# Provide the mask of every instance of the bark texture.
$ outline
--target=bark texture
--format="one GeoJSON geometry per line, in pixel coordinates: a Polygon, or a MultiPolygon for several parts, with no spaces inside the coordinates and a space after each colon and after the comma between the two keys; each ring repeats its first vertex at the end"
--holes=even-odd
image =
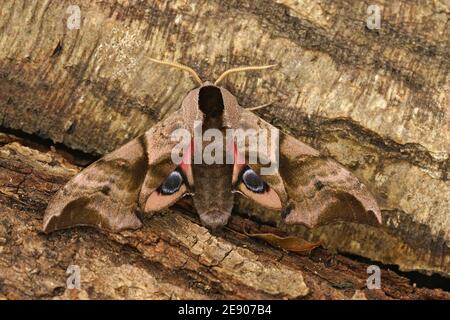
{"type": "MultiPolygon", "coordinates": [[[[99,155],[111,150],[138,135],[171,112],[177,112],[183,97],[195,84],[180,71],[153,64],[146,57],[178,61],[197,69],[203,79],[213,79],[231,66],[278,63],[276,70],[231,76],[225,83],[241,104],[248,107],[274,102],[270,108],[257,111],[261,117],[334,158],[347,167],[369,187],[383,208],[384,225],[379,228],[342,223],[312,230],[281,225],[278,216],[261,211],[242,201],[237,208],[238,213],[249,214],[261,223],[313,240],[320,239],[326,248],[354,254],[409,270],[450,276],[450,195],[449,27],[450,7],[446,1],[263,1],[113,1],[64,0],[58,1],[3,0],[0,4],[0,126],[15,129],[86,153],[99,155]],[[372,31],[366,27],[367,7],[376,3],[381,9],[381,29],[372,31]],[[68,7],[75,4],[81,8],[81,29],[67,29],[68,7]]],[[[321,250],[310,258],[284,254],[258,242],[249,242],[231,231],[212,235],[184,214],[176,213],[156,216],[146,222],[143,230],[115,235],[86,229],[78,229],[45,236],[38,232],[44,208],[51,194],[80,168],[68,165],[57,153],[26,148],[8,135],[2,148],[0,175],[0,253],[0,294],[10,297],[68,297],[63,288],[67,265],[74,261],[86,268],[83,272],[92,289],[82,293],[89,297],[262,297],[351,297],[367,276],[364,264],[321,250]],[[333,280],[346,278],[353,285],[334,285],[333,280]],[[322,278],[314,273],[320,267],[326,274],[322,278]],[[329,266],[323,259],[336,262],[329,266]]],[[[385,270],[393,287],[377,291],[364,291],[368,297],[425,297],[433,291],[408,287],[406,280],[385,270]]],[[[246,222],[256,228],[256,223],[236,216],[231,227],[239,231],[246,222]]]]}

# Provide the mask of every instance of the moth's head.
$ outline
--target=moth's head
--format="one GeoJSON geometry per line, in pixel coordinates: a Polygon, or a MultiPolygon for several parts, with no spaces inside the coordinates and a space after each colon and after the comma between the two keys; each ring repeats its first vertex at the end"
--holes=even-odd
{"type": "Polygon", "coordinates": [[[216,119],[221,123],[217,126],[228,128],[233,128],[237,126],[239,119],[241,109],[235,97],[225,88],[215,85],[207,80],[199,87],[189,92],[182,102],[182,110],[185,122],[188,128],[194,128],[195,121],[203,122],[206,119],[216,119]]]}

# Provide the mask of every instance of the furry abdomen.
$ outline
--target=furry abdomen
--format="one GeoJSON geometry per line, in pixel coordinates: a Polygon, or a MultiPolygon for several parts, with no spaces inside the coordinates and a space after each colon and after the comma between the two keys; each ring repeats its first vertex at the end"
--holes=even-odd
{"type": "Polygon", "coordinates": [[[193,199],[194,205],[201,220],[204,225],[213,229],[221,227],[227,224],[229,218],[233,207],[234,199],[234,195],[232,192],[232,177],[233,165],[221,164],[215,164],[209,165],[203,164],[193,165],[193,173],[195,184],[195,189],[193,199]]]}

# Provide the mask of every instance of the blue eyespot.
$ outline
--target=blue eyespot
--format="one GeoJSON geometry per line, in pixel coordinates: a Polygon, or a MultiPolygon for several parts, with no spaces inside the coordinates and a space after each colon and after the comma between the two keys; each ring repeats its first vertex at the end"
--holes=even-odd
{"type": "Polygon", "coordinates": [[[164,181],[160,187],[160,190],[161,194],[165,195],[169,195],[173,194],[179,190],[182,185],[183,181],[183,178],[180,172],[176,171],[172,171],[169,175],[164,181]]]}
{"type": "Polygon", "coordinates": [[[251,191],[257,193],[261,193],[265,192],[266,188],[266,185],[259,175],[256,174],[252,169],[248,168],[242,175],[242,180],[247,188],[251,191]]]}

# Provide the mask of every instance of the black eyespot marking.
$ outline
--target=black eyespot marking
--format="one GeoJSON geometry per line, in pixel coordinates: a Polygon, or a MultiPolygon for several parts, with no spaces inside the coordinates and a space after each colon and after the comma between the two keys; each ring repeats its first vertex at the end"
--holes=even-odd
{"type": "Polygon", "coordinates": [[[160,186],[160,190],[161,194],[165,195],[169,195],[173,194],[178,191],[181,187],[183,183],[183,178],[180,172],[176,171],[172,171],[169,175],[160,186]]]}
{"type": "Polygon", "coordinates": [[[314,185],[317,190],[321,190],[325,185],[319,180],[317,180],[314,184],[314,185]]]}
{"type": "Polygon", "coordinates": [[[260,176],[255,173],[252,169],[248,168],[243,172],[243,173],[241,178],[246,187],[251,191],[257,193],[262,193],[266,191],[267,187],[266,183],[262,180],[260,176]]]}
{"type": "Polygon", "coordinates": [[[199,108],[205,115],[213,118],[218,117],[222,115],[224,110],[224,104],[221,91],[218,87],[212,86],[206,86],[201,88],[199,92],[199,96],[198,100],[199,108]]]}
{"type": "Polygon", "coordinates": [[[286,207],[282,209],[281,216],[284,219],[290,214],[294,206],[292,203],[289,203],[286,207]]]}
{"type": "Polygon", "coordinates": [[[100,192],[106,195],[109,195],[111,190],[112,189],[108,186],[106,185],[102,187],[100,191],[102,191],[100,192]]]}

